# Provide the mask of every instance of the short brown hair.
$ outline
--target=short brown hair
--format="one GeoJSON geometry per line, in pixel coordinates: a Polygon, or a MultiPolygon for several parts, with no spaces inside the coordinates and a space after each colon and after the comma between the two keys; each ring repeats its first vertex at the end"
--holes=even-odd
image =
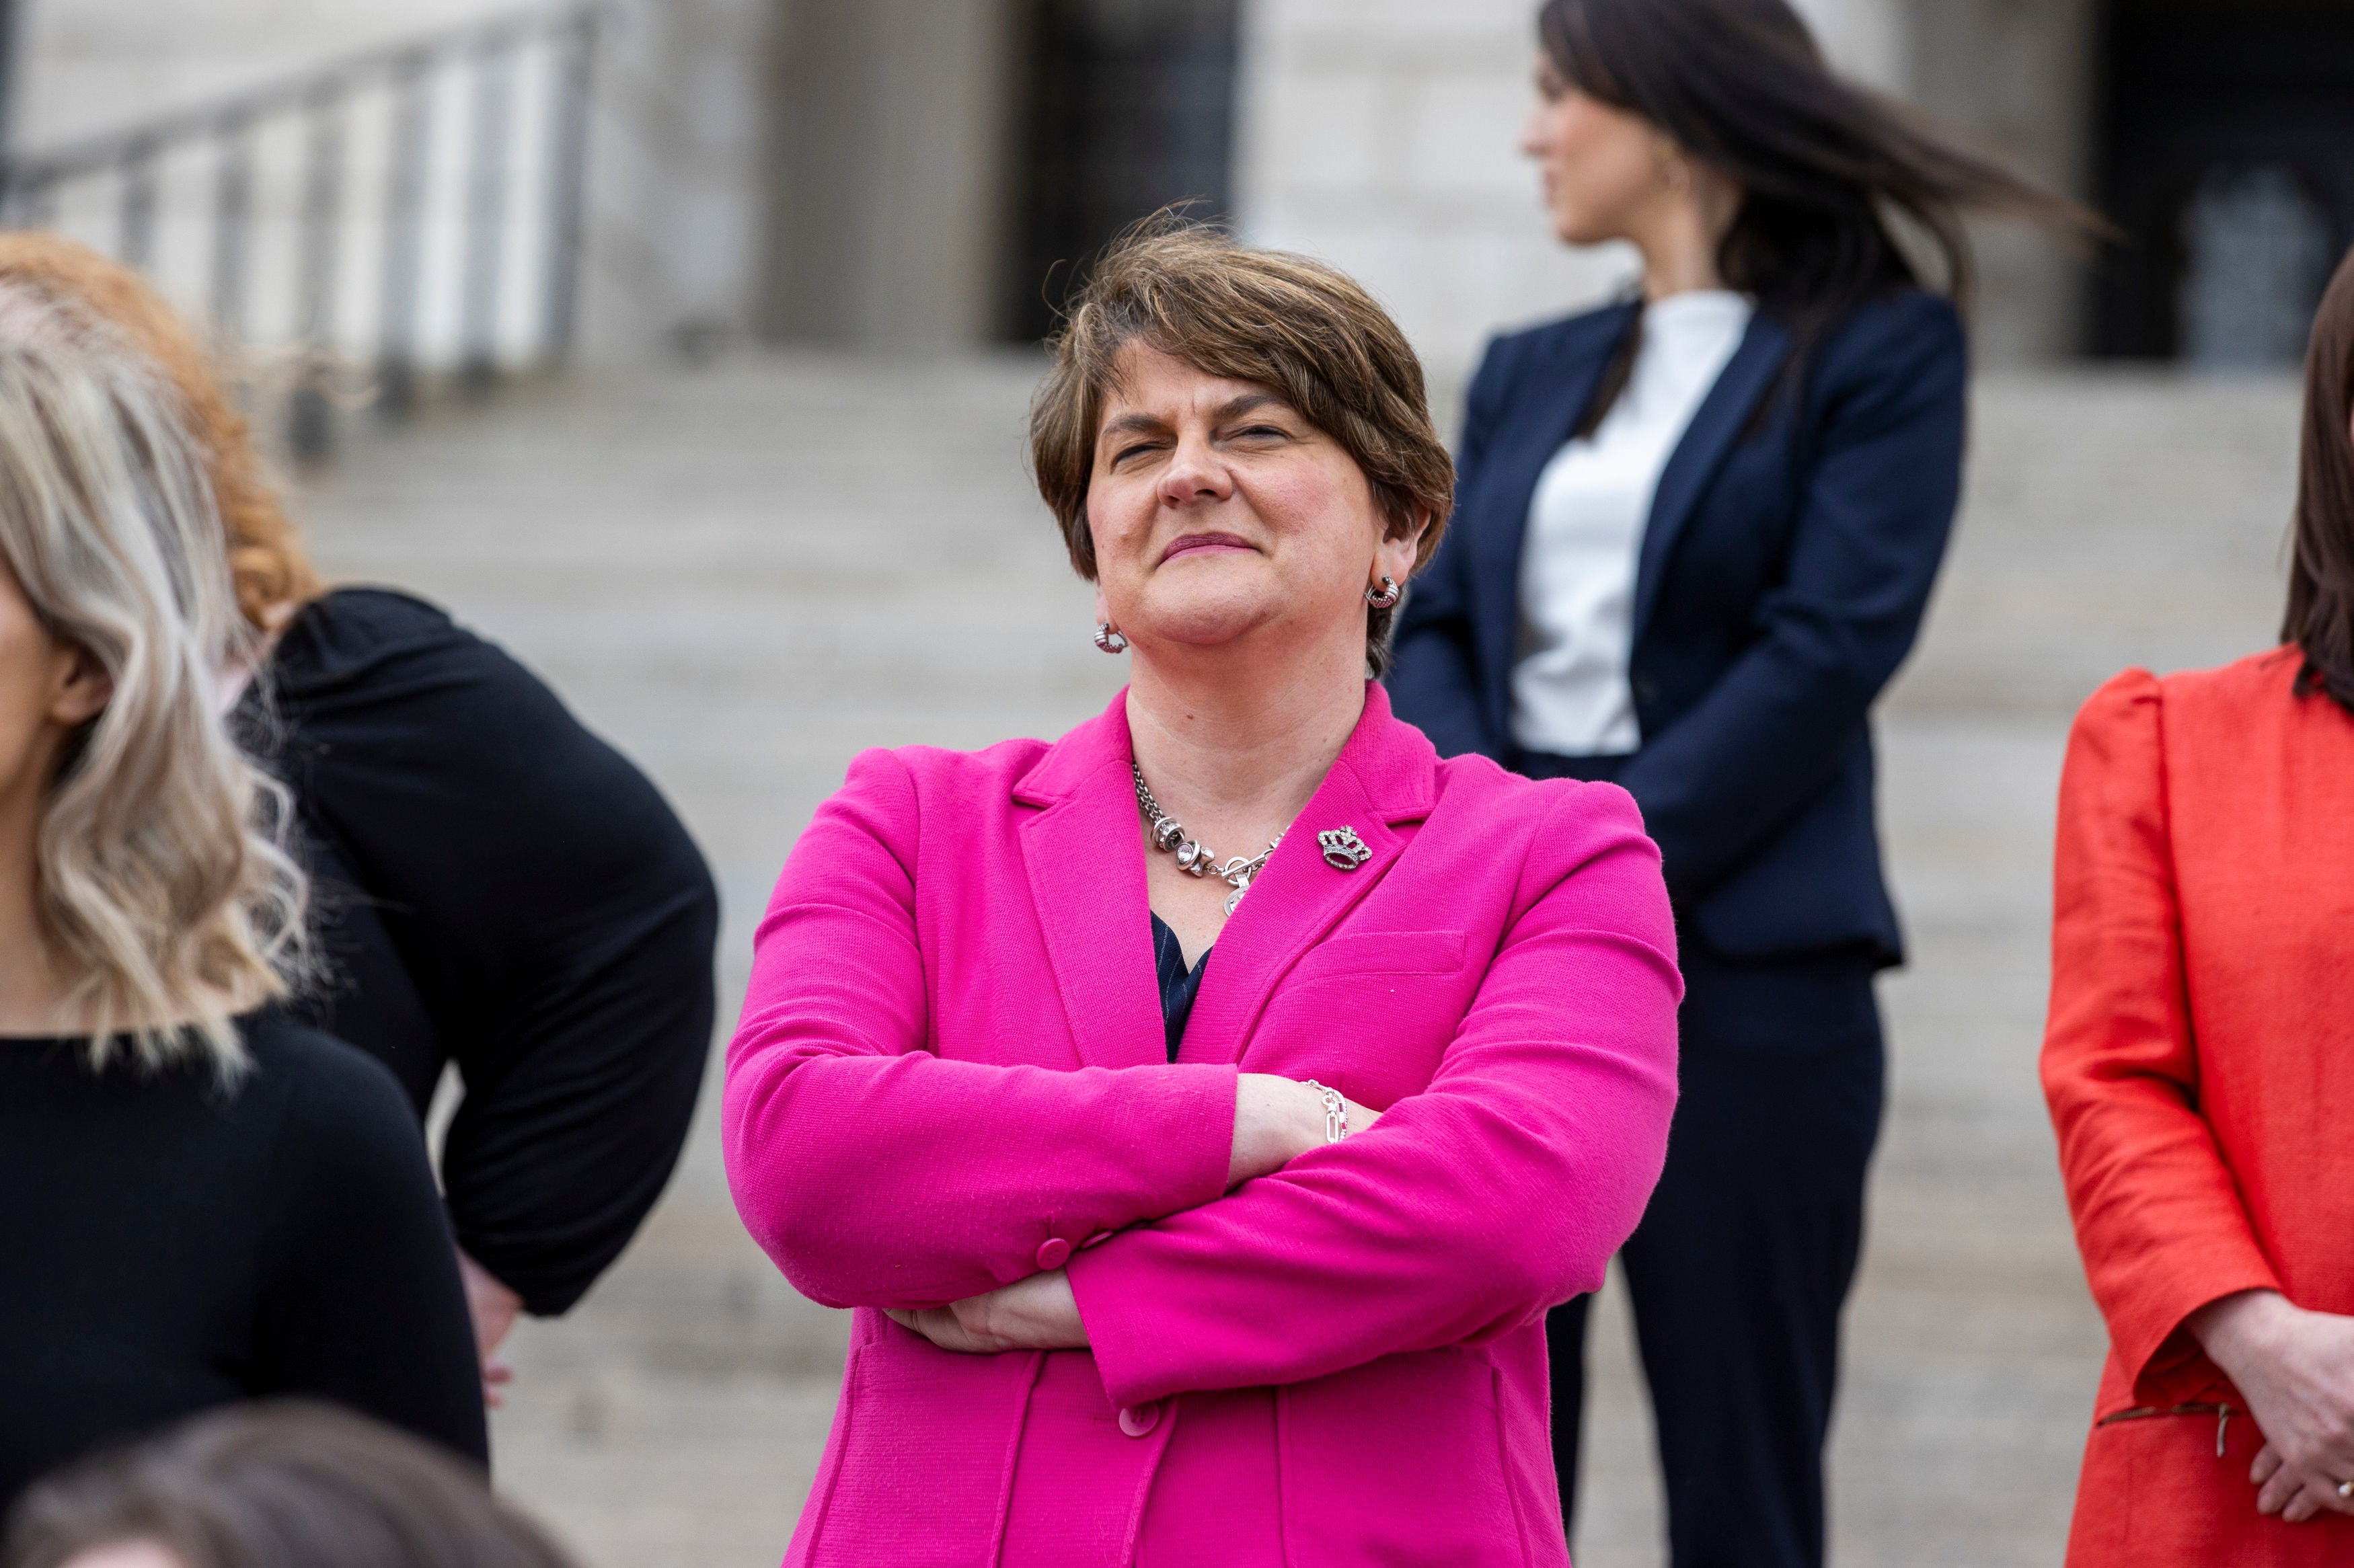
{"type": "Polygon", "coordinates": [[[28,1489],[16,1507],[0,1556],[4,1568],[59,1568],[85,1551],[113,1544],[154,1543],[192,1568],[571,1568],[570,1559],[535,1526],[491,1493],[484,1476],[466,1461],[406,1434],[323,1404],[285,1402],[234,1406],[196,1417],[157,1438],[82,1463],[28,1489]]]}
{"type": "MultiPolygon", "coordinates": [[[[1139,340],[1210,376],[1267,386],[1348,452],[1364,473],[1394,539],[1427,517],[1414,570],[1428,565],[1452,508],[1453,464],[1429,418],[1422,366],[1396,323],[1363,287],[1334,269],[1299,255],[1243,247],[1219,228],[1163,216],[1137,226],[1101,256],[1050,344],[1055,364],[1032,405],[1031,440],[1035,482],[1061,527],[1075,570],[1090,581],[1097,575],[1086,507],[1106,393],[1117,383],[1119,355],[1139,340]]],[[[1367,664],[1377,675],[1386,670],[1394,609],[1369,612],[1367,664]]]]}
{"type": "Polygon", "coordinates": [[[182,415],[207,454],[208,476],[224,527],[239,607],[248,622],[263,630],[270,611],[314,599],[323,589],[256,453],[248,426],[226,396],[199,342],[164,300],[138,272],[65,237],[45,231],[0,232],[0,286],[17,285],[48,299],[87,311],[116,329],[132,349],[150,361],[170,381],[183,405],[182,415]]]}

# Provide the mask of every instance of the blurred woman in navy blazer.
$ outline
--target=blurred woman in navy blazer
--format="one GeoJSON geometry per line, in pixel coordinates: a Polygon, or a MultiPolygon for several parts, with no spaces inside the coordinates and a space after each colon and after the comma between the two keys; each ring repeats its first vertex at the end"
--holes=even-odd
{"type": "MultiPolygon", "coordinates": [[[[1665,1178],[1623,1256],[1656,1411],[1676,1564],[1819,1563],[1825,1538],[1820,1459],[1834,1392],[1839,1315],[1859,1256],[1865,1169],[1881,1118],[1883,1065],[1872,975],[1903,957],[1875,836],[1870,706],[1912,646],[1946,545],[1963,463],[1967,362],[1956,307],[1925,287],[1884,219],[1893,210],[1926,238],[1953,294],[1967,291],[1970,257],[1959,214],[1974,207],[2075,223],[2079,210],[1928,130],[1904,110],[1834,77],[1786,0],[1553,0],[1542,12],[1538,91],[1522,149],[1540,163],[1557,236],[1570,245],[1631,240],[1644,264],[1638,298],[1494,341],[1472,383],[1458,460],[1458,524],[1403,611],[1392,683],[1395,708],[1450,755],[1479,751],[1529,776],[1613,780],[1633,793],[1662,853],[1683,943],[1682,1092],[1665,1178]]],[[[1576,1462],[1585,1300],[1553,1314],[1553,1434],[1566,1518],[1576,1462]]]]}

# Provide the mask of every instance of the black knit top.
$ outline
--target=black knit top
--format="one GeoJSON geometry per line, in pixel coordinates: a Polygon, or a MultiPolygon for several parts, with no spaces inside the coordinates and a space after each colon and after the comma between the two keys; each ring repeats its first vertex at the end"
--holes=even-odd
{"type": "Polygon", "coordinates": [[[380,1065],[331,1037],[260,1018],[243,1029],[254,1068],[230,1091],[197,1065],[144,1074],[119,1054],[102,1074],[90,1069],[83,1042],[0,1037],[0,1514],[28,1482],[55,1466],[213,1405],[271,1394],[331,1399],[486,1461],[481,1374],[453,1250],[422,1141],[398,1086],[380,1065]]]}
{"type": "Polygon", "coordinates": [[[331,983],[295,1008],[295,1018],[347,1040],[390,1067],[421,1121],[447,1064],[457,1064],[465,1091],[444,1145],[441,1176],[458,1242],[542,1316],[566,1310],[620,1253],[668,1181],[686,1131],[711,1045],[716,892],[694,842],[649,779],[578,721],[547,687],[502,651],[417,599],[382,589],[341,589],[303,608],[236,715],[243,739],[292,789],[331,983]]]}

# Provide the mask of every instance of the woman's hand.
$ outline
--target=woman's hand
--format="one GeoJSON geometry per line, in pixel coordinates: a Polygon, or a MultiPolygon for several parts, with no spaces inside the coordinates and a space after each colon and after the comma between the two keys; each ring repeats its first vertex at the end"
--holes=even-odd
{"type": "Polygon", "coordinates": [[[2354,1480],[2354,1318],[2304,1310],[2275,1291],[2251,1290],[2222,1298],[2193,1314],[2185,1325],[2243,1393],[2266,1441],[2252,1469],[2259,1512],[2300,1523],[2327,1510],[2354,1515],[2354,1500],[2338,1494],[2339,1484],[2354,1480]]]}
{"type": "Polygon", "coordinates": [[[517,1294],[460,1248],[456,1253],[482,1365],[486,1405],[494,1409],[503,1405],[504,1386],[513,1380],[513,1370],[496,1353],[522,1312],[523,1301],[517,1294]]]}
{"type": "MultiPolygon", "coordinates": [[[[1238,1077],[1234,1141],[1229,1171],[1229,1188],[1279,1169],[1295,1157],[1327,1142],[1323,1097],[1306,1084],[1275,1075],[1245,1073],[1238,1077]]],[[[1373,1127],[1380,1114],[1353,1101],[1344,1101],[1350,1137],[1373,1127]]]]}
{"type": "Polygon", "coordinates": [[[1009,1351],[1084,1349],[1090,1343],[1065,1269],[1039,1273],[1007,1287],[940,1308],[917,1310],[885,1309],[886,1316],[942,1349],[961,1353],[990,1354],[1009,1351]]]}
{"type": "Polygon", "coordinates": [[[2354,1505],[2342,1499],[2327,1477],[2315,1478],[2286,1464],[2274,1446],[2267,1442],[2261,1449],[2252,1467],[2251,1477],[2259,1486],[2257,1507],[2260,1514],[2279,1514],[2289,1523],[2302,1523],[2327,1510],[2348,1512],[2354,1505]]]}

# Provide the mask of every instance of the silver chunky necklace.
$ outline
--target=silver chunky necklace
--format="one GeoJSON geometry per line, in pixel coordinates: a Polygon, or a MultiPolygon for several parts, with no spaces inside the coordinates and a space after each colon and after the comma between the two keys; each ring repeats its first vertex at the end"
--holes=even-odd
{"type": "Polygon", "coordinates": [[[1216,875],[1235,889],[1224,904],[1226,915],[1232,916],[1259,873],[1283,840],[1280,833],[1257,857],[1235,857],[1219,864],[1213,851],[1187,837],[1182,826],[1164,812],[1148,787],[1140,766],[1131,761],[1137,801],[1148,825],[1150,839],[1156,850],[1174,855],[1180,870],[1196,878],[1216,875]]]}

